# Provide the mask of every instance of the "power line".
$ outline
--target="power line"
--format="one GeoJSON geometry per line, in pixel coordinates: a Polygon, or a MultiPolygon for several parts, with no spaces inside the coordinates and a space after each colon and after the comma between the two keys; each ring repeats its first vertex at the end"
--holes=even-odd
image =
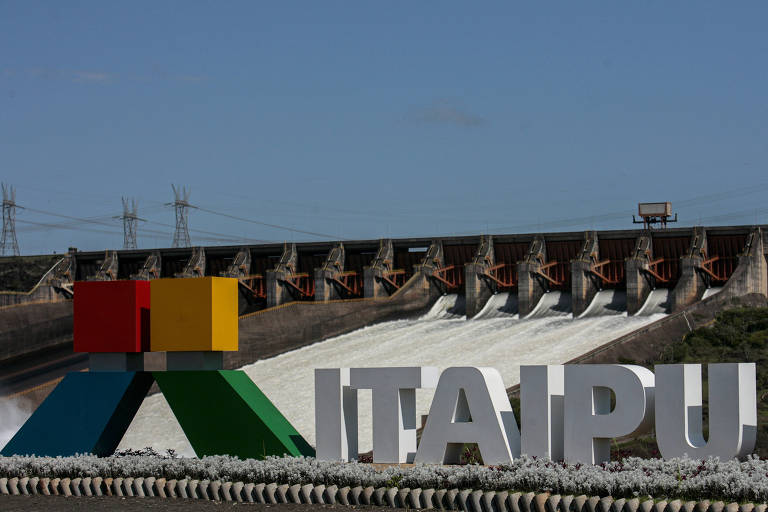
{"type": "Polygon", "coordinates": [[[37,226],[44,229],[60,229],[80,231],[86,231],[96,233],[108,234],[113,235],[119,234],[119,231],[110,231],[103,229],[93,228],[87,227],[67,226],[63,226],[55,224],[51,224],[43,223],[20,219],[18,222],[22,224],[28,225],[37,226]]]}
{"type": "Polygon", "coordinates": [[[262,222],[251,219],[236,216],[224,213],[218,212],[198,206],[194,207],[200,211],[227,218],[273,228],[279,229],[296,233],[305,234],[322,238],[337,240],[343,240],[345,239],[332,235],[296,229],[284,226],[262,222]]]}
{"type": "MultiPolygon", "coordinates": [[[[53,229],[59,229],[85,231],[107,234],[119,234],[119,231],[110,231],[83,227],[82,224],[91,224],[111,228],[115,227],[113,223],[100,220],[109,218],[122,217],[113,215],[87,218],[82,218],[54,212],[32,208],[24,208],[29,211],[55,217],[69,219],[74,222],[62,223],[47,223],[19,220],[18,222],[32,226],[36,229],[48,230],[53,229]]],[[[246,242],[257,243],[274,243],[274,240],[267,240],[255,239],[228,234],[197,229],[190,229],[189,231],[212,236],[199,236],[199,240],[215,242],[236,243],[246,242]]],[[[142,233],[164,236],[168,236],[171,231],[161,231],[143,228],[142,233]]],[[[139,219],[148,223],[174,229],[173,225],[151,220],[139,219]]],[[[29,228],[23,231],[30,231],[29,228]]]]}
{"type": "MultiPolygon", "coordinates": [[[[189,231],[193,233],[199,233],[207,235],[211,235],[214,237],[196,237],[205,240],[210,240],[217,238],[226,241],[245,241],[255,243],[277,243],[280,241],[258,239],[225,234],[226,233],[208,231],[195,228],[190,228],[189,231]]],[[[156,221],[148,220],[146,222],[150,224],[171,228],[175,227],[172,225],[156,221]]]]}

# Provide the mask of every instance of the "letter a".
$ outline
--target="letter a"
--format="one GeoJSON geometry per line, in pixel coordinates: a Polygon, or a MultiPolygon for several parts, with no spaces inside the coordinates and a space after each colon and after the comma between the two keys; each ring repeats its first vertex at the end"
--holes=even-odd
{"type": "Polygon", "coordinates": [[[453,367],[444,371],[440,377],[416,456],[416,462],[445,464],[458,463],[463,443],[477,443],[484,464],[497,464],[508,463],[520,453],[520,436],[517,424],[507,396],[503,381],[498,371],[492,368],[464,367],[453,367]]]}

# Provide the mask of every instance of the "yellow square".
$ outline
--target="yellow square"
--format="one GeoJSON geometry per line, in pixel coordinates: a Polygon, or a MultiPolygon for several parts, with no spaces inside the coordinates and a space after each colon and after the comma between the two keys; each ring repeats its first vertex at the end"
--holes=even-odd
{"type": "Polygon", "coordinates": [[[150,343],[151,351],[238,351],[238,280],[233,278],[203,277],[201,278],[173,278],[153,280],[150,285],[150,343]]]}

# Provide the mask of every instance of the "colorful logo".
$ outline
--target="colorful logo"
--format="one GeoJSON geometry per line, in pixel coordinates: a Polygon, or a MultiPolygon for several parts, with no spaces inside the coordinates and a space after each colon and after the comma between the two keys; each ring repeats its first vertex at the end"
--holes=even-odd
{"type": "Polygon", "coordinates": [[[68,373],[0,453],[5,456],[14,455],[65,456],[88,453],[104,456],[113,454],[148,392],[157,383],[197,456],[230,455],[246,458],[262,458],[269,455],[314,456],[315,451],[243,371],[223,369],[224,351],[238,351],[237,279],[204,277],[184,279],[161,279],[150,281],[112,281],[76,282],[74,290],[74,351],[90,353],[91,371],[68,373]],[[144,371],[145,352],[166,352],[166,371],[144,371]]]}

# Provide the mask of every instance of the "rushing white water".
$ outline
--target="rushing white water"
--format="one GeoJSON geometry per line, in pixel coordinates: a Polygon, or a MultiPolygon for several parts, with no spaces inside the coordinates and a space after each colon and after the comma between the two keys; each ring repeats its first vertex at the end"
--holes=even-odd
{"type": "Polygon", "coordinates": [[[532,312],[525,317],[529,319],[551,317],[561,317],[570,315],[572,311],[571,294],[559,291],[552,291],[544,294],[532,312]]]}
{"type": "Polygon", "coordinates": [[[665,314],[670,312],[671,303],[670,305],[671,289],[656,289],[652,290],[641,309],[637,312],[636,316],[646,316],[658,314],[665,314]]]}
{"type": "MultiPolygon", "coordinates": [[[[442,368],[459,365],[490,366],[499,370],[507,387],[519,383],[519,365],[524,364],[560,364],[664,316],[658,315],[631,317],[612,315],[573,319],[570,315],[570,295],[552,292],[545,295],[532,317],[519,319],[514,315],[501,315],[497,318],[466,320],[456,307],[462,302],[455,296],[443,296],[431,311],[421,319],[395,321],[378,324],[248,365],[243,369],[310,443],[314,445],[314,368],[393,366],[436,366],[442,368]]],[[[120,449],[152,447],[158,450],[173,448],[182,454],[194,455],[162,395],[156,394],[146,399],[120,445],[120,449]]],[[[359,449],[364,452],[371,448],[370,391],[362,390],[360,394],[359,449]]],[[[433,390],[417,390],[417,411],[419,415],[427,414],[433,390]]],[[[499,294],[494,300],[497,308],[508,301],[499,294]]]]}
{"type": "Polygon", "coordinates": [[[596,294],[589,306],[580,316],[580,318],[585,318],[606,315],[619,315],[626,314],[626,292],[622,290],[599,290],[596,294]]]}
{"type": "Polygon", "coordinates": [[[474,318],[474,320],[479,320],[493,318],[508,318],[517,316],[518,312],[518,302],[516,294],[504,293],[499,293],[491,296],[483,308],[474,318]]]}
{"type": "Polygon", "coordinates": [[[457,319],[466,316],[466,307],[465,296],[456,294],[449,294],[440,296],[428,313],[424,316],[424,320],[450,319],[457,319]]]}

